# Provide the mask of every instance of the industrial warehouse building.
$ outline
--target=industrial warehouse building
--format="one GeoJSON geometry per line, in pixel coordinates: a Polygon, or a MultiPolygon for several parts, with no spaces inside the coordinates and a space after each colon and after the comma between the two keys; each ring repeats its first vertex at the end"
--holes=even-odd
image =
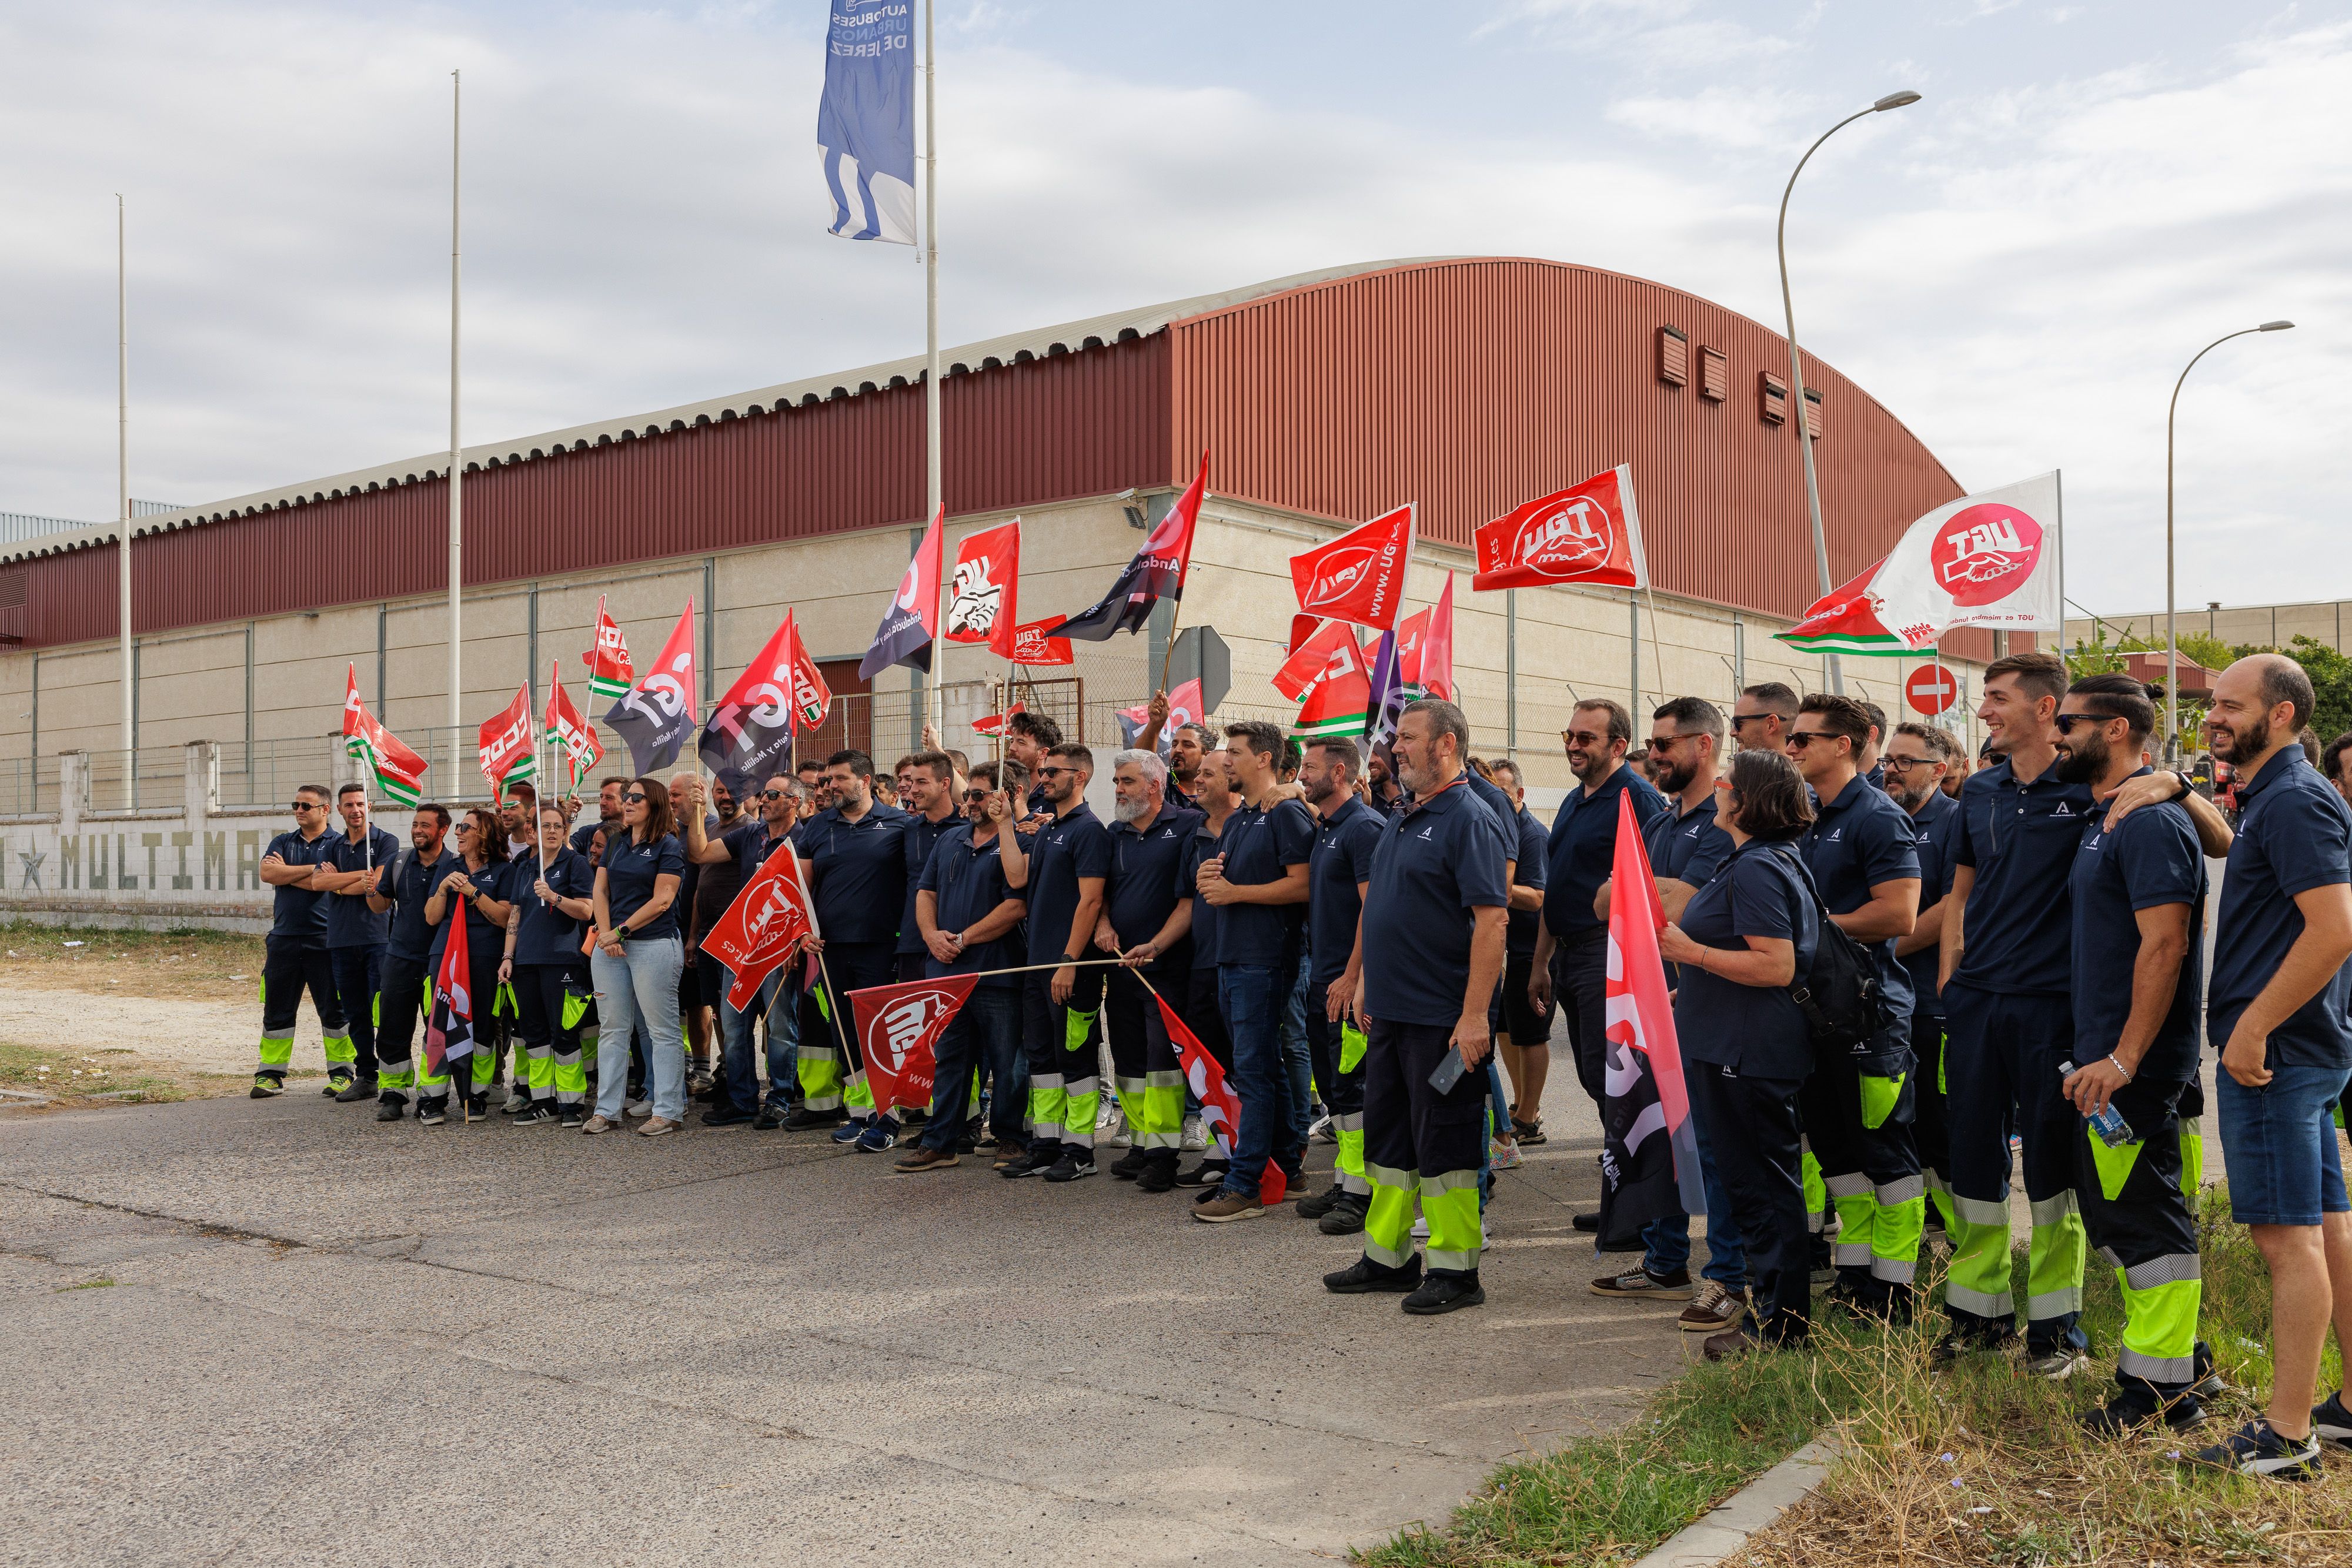
{"type": "MultiPolygon", "coordinates": [[[[1817,593],[1783,338],[1725,308],[1656,283],[1546,260],[1472,256],[1347,267],[948,350],[942,393],[949,552],[968,529],[1024,518],[1023,620],[1076,612],[1097,600],[1207,451],[1211,483],[1178,626],[1213,625],[1233,649],[1234,687],[1219,716],[1287,716],[1267,678],[1284,657],[1294,606],[1286,557],[1406,500],[1421,504],[1410,606],[1433,601],[1448,570],[1458,573],[1456,673],[1483,755],[1522,754],[1538,802],[1570,783],[1557,737],[1576,693],[1627,700],[1643,715],[1666,693],[1728,700],[1740,683],[1774,678],[1817,689],[1822,665],[1772,640],[1817,593]],[[1520,502],[1620,463],[1631,465],[1656,594],[1657,622],[1623,590],[1565,588],[1471,593],[1472,531],[1520,502]]],[[[127,809],[280,810],[293,784],[332,774],[347,664],[386,724],[430,759],[429,795],[479,795],[471,729],[560,659],[577,700],[598,597],[606,596],[642,668],[690,595],[700,609],[704,695],[720,691],[792,608],[840,700],[824,738],[866,746],[887,763],[913,739],[920,678],[893,668],[866,687],[856,669],[924,521],[923,363],[915,358],[467,450],[464,485],[464,727],[447,724],[446,455],[425,455],[133,521],[136,761],[120,753],[115,528],[30,538],[0,552],[0,837],[127,809]],[[329,579],[372,585],[377,598],[321,601],[329,579]],[[366,567],[335,575],[301,568],[331,558],[366,567]],[[196,741],[213,742],[200,779],[185,760],[196,741]]],[[[1840,581],[1878,558],[1913,518],[1964,491],[1925,445],[1863,390],[1818,362],[1802,418],[1814,434],[1832,571],[1840,581]]],[[[1147,695],[1168,632],[1166,606],[1149,635],[1088,645],[1020,694],[1098,747],[1118,742],[1113,713],[1147,695]]],[[[965,744],[1005,666],[981,648],[954,646],[942,661],[950,744],[965,744]]],[[[1849,663],[1849,688],[1897,708],[1900,675],[1892,661],[1849,663]]],[[[1950,638],[1945,658],[1969,675],[1994,653],[1988,632],[1950,638]]],[[[8,895],[26,892],[14,842],[5,845],[8,895]]]]}

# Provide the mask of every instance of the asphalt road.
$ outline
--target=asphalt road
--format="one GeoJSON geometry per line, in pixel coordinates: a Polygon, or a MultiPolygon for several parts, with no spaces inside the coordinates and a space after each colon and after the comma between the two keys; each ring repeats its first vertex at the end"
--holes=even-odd
{"type": "Polygon", "coordinates": [[[1332,1557],[1414,1520],[1440,1521],[1500,1459],[1616,1420],[1696,1351],[1665,1306],[1634,1307],[1589,1294],[1595,1261],[1568,1207],[1597,1199],[1596,1125],[1569,1104],[1489,1211],[1488,1305],[1433,1321],[1404,1317],[1392,1297],[1330,1297],[1318,1280],[1357,1252],[1288,1212],[1221,1228],[1190,1222],[1184,1191],[1154,1197],[1104,1176],[1063,1188],[998,1179],[980,1162],[910,1178],[814,1135],[699,1131],[659,1142],[484,1124],[425,1130],[299,1092],[278,1102],[222,1100],[0,1121],[0,1291],[12,1332],[6,1421],[0,1423],[0,1561],[602,1564],[679,1555],[698,1562],[1297,1563],[1332,1557]]]}

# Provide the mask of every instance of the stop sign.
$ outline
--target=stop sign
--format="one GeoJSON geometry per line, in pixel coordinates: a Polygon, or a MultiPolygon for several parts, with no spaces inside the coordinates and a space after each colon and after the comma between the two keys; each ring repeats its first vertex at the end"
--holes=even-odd
{"type": "Polygon", "coordinates": [[[1932,716],[1940,715],[1952,707],[1958,701],[1958,677],[1946,666],[1932,662],[1914,671],[1905,681],[1906,696],[1909,706],[1921,714],[1932,716]]]}

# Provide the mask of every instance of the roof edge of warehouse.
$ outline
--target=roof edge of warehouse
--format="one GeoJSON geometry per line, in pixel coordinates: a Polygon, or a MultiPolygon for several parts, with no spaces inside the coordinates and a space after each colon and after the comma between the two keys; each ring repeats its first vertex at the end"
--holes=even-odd
{"type": "MultiPolygon", "coordinates": [[[[1675,286],[1581,264],[1537,257],[1463,255],[1402,257],[1314,269],[1234,288],[995,337],[940,350],[948,377],[1088,350],[1152,335],[1176,322],[1210,316],[1292,291],[1381,273],[1429,267],[1523,261],[1612,277],[1685,294],[1675,286]]],[[[877,391],[920,384],[927,356],[918,354],[663,409],[464,447],[467,470],[527,462],[557,452],[610,444],[877,391]]],[[[444,450],[337,475],[289,484],[134,520],[132,538],[408,484],[440,480],[449,455],[444,450]]],[[[0,549],[1,565],[119,542],[121,525],[110,521],[82,530],[35,537],[0,549]]],[[[1865,390],[1862,394],[1907,434],[1916,434],[1865,390]]],[[[1719,304],[1721,309],[1769,333],[1771,328],[1719,304]]]]}

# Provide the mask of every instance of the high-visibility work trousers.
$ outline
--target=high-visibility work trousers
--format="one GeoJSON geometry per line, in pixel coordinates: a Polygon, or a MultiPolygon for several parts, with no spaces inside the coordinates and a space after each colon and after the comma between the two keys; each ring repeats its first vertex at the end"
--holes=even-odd
{"type": "Polygon", "coordinates": [[[295,938],[268,936],[259,997],[263,1014],[256,1076],[285,1077],[289,1069],[296,1022],[302,996],[307,989],[321,1027],[324,1057],[330,1072],[350,1076],[355,1053],[336,986],[330,952],[322,946],[295,938]]]}
{"type": "Polygon", "coordinates": [[[1945,1020],[1941,1013],[1924,1016],[1914,1012],[1910,1035],[1912,1061],[1913,1138],[1927,1197],[1948,1237],[1954,1221],[1948,1176],[1950,1156],[1946,1090],[1946,1047],[1945,1020]]]}
{"type": "Polygon", "coordinates": [[[1365,1166],[1370,1190],[1364,1232],[1364,1256],[1390,1269],[1406,1266],[1412,1257],[1412,1228],[1416,1199],[1430,1228],[1425,1260],[1430,1272],[1475,1276],[1484,1245],[1478,1182],[1486,1151],[1486,1074],[1468,1071],[1444,1095],[1431,1087],[1429,1078],[1451,1046],[1452,1026],[1372,1021],[1363,1061],[1365,1166]]]}
{"type": "Polygon", "coordinates": [[[591,1001],[584,962],[575,960],[564,963],[517,965],[511,981],[520,1013],[516,1031],[528,1059],[516,1079],[524,1083],[533,1103],[577,1106],[584,1100],[586,1082],[578,1029],[591,1001]]]}
{"type": "MultiPolygon", "coordinates": [[[[1114,1070],[1114,1086],[1135,1149],[1172,1161],[1180,1147],[1185,1082],[1161,1013],[1143,978],[1125,968],[1108,969],[1103,1008],[1114,1070]]],[[[1171,976],[1150,973],[1149,978],[1181,1019],[1185,1017],[1190,971],[1171,976]]]]}
{"type": "Polygon", "coordinates": [[[1307,999],[1307,1025],[1316,1087],[1330,1117],[1337,1143],[1336,1174],[1339,1186],[1348,1193],[1368,1197],[1371,1187],[1365,1170],[1363,1060],[1369,1045],[1364,1035],[1352,1022],[1333,1023],[1327,1019],[1327,986],[1311,986],[1307,999]]]}
{"type": "Polygon", "coordinates": [[[1925,1214],[1924,1186],[1911,1131],[1913,1076],[1909,1052],[1883,1040],[1868,1053],[1823,1052],[1799,1096],[1805,1132],[1829,1199],[1835,1206],[1841,1223],[1833,1255],[1843,1291],[1860,1302],[1879,1306],[1909,1301],[1925,1214]]]}
{"type": "Polygon", "coordinates": [[[2113,1105],[2138,1136],[2137,1141],[2111,1148],[2084,1122],[2077,1138],[2077,1189],[2088,1243],[2118,1275],[2126,1315],[2116,1367],[2119,1384],[2146,1383],[2161,1396],[2178,1395],[2195,1380],[2193,1362],[2201,1298],[2201,1276],[2193,1207],[2194,1170],[2201,1171],[2201,1142],[2192,1119],[2186,1124],[2178,1114],[2184,1083],[2178,1071],[2161,1077],[2137,1077],[2114,1095],[2113,1105]]]}
{"type": "Polygon", "coordinates": [[[1051,1000],[1052,970],[1035,970],[1022,976],[1023,1037],[1030,1077],[1027,1121],[1031,1149],[1059,1144],[1091,1152],[1100,1100],[1099,1031],[1104,998],[1104,969],[1091,967],[1076,968],[1076,981],[1066,1005],[1051,1000]]]}
{"type": "Polygon", "coordinates": [[[387,954],[382,962],[376,1007],[379,1101],[404,1106],[410,1092],[418,1087],[418,1065],[414,1055],[422,1012],[427,1002],[427,967],[425,962],[387,954]]]}
{"type": "Polygon", "coordinates": [[[870,1114],[876,1107],[856,1045],[850,992],[891,984],[896,979],[898,964],[894,942],[828,943],[820,966],[809,959],[802,1004],[798,1072],[806,1108],[815,1112],[846,1106],[854,1118],[870,1114]]]}
{"type": "Polygon", "coordinates": [[[2013,1129],[2022,1142],[2022,1176],[2031,1207],[2026,1333],[2030,1350],[2037,1354],[2088,1344],[2079,1323],[2087,1247],[2075,1185],[2082,1119],[2061,1092],[2060,1064],[2074,1053],[2070,997],[1996,993],[1957,980],[1943,991],[1948,1021],[1944,1081],[1949,1140],[1953,1251],[1947,1283],[1947,1310],[1957,1332],[1986,1340],[2015,1332],[2010,1238],[2010,1137],[2013,1129]]]}

